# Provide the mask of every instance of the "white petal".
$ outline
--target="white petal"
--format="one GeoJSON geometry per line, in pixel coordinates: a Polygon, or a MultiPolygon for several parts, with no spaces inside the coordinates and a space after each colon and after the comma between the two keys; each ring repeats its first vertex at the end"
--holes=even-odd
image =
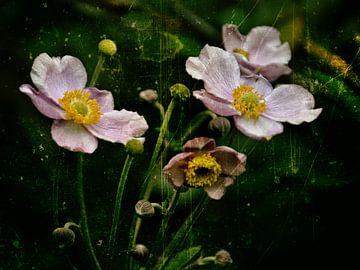
{"type": "Polygon", "coordinates": [[[232,99],[231,95],[234,89],[239,85],[240,73],[239,66],[235,57],[230,53],[219,48],[206,45],[201,51],[199,57],[189,57],[186,62],[186,70],[193,78],[204,81],[206,91],[215,96],[226,100],[230,100],[232,99]]]}
{"type": "Polygon", "coordinates": [[[283,132],[283,126],[282,124],[270,119],[261,116],[255,121],[252,119],[247,119],[247,118],[243,116],[239,117],[240,116],[234,116],[234,119],[236,127],[243,133],[248,136],[254,139],[259,139],[270,138],[275,135],[283,132]]]}
{"type": "Polygon", "coordinates": [[[80,60],[72,56],[56,57],[52,58],[44,52],[35,58],[31,72],[31,77],[34,84],[42,93],[56,101],[61,98],[66,90],[83,89],[85,86],[87,79],[86,71],[80,60]]]}
{"type": "Polygon", "coordinates": [[[282,85],[274,89],[272,93],[266,98],[267,108],[263,115],[267,117],[276,121],[287,122],[294,124],[299,124],[303,122],[310,122],[317,118],[323,109],[313,109],[315,105],[315,102],[312,94],[302,87],[298,85],[291,84],[289,85],[282,85]]]}
{"type": "Polygon", "coordinates": [[[207,108],[213,112],[219,115],[224,116],[228,116],[237,115],[240,113],[239,112],[235,110],[234,106],[229,102],[227,101],[210,94],[204,90],[200,90],[202,91],[194,91],[193,93],[194,97],[202,101],[207,108]]]}

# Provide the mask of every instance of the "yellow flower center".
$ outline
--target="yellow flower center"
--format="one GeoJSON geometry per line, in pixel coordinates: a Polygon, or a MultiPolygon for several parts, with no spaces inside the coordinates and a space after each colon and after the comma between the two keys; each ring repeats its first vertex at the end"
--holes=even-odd
{"type": "Polygon", "coordinates": [[[208,153],[195,157],[188,162],[188,166],[185,170],[185,175],[186,183],[191,186],[195,187],[212,186],[217,180],[222,171],[221,166],[217,163],[216,159],[208,153]]]}
{"type": "Polygon", "coordinates": [[[234,99],[233,104],[236,110],[240,112],[244,115],[249,119],[251,118],[257,120],[262,113],[266,110],[266,103],[264,97],[260,95],[253,91],[253,87],[246,85],[241,85],[233,91],[232,95],[234,99]]]}
{"type": "Polygon", "coordinates": [[[98,123],[102,115],[100,111],[100,107],[95,99],[90,99],[90,92],[83,90],[76,89],[74,90],[66,91],[63,97],[58,99],[58,101],[66,113],[68,119],[73,121],[78,124],[82,124],[86,125],[98,123]]]}
{"type": "Polygon", "coordinates": [[[249,59],[250,55],[247,51],[244,50],[239,48],[235,48],[234,50],[233,48],[233,52],[239,54],[240,54],[246,58],[247,59],[249,59]]]}

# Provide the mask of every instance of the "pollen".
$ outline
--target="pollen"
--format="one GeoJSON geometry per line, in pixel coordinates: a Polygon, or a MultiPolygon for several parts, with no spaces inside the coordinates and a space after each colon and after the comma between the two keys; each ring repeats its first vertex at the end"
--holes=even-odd
{"type": "Polygon", "coordinates": [[[184,171],[185,173],[185,178],[186,182],[189,186],[196,187],[204,187],[204,186],[208,187],[212,186],[216,181],[217,183],[218,178],[222,171],[221,167],[219,163],[217,163],[216,159],[208,153],[195,157],[188,162],[187,167],[184,171]]]}
{"type": "Polygon", "coordinates": [[[90,99],[90,92],[83,90],[76,89],[74,90],[66,91],[63,97],[58,99],[58,101],[66,113],[67,118],[74,121],[75,123],[80,124],[87,125],[94,124],[98,123],[102,115],[100,111],[100,107],[95,99],[90,99]]]}
{"type": "Polygon", "coordinates": [[[264,97],[253,91],[255,89],[248,85],[241,85],[233,91],[232,95],[234,99],[233,104],[236,110],[240,112],[249,119],[257,120],[262,113],[266,110],[266,103],[264,97]]]}
{"type": "Polygon", "coordinates": [[[233,48],[233,52],[239,54],[243,56],[247,59],[249,59],[250,55],[247,51],[244,50],[239,48],[235,48],[234,50],[233,48]]]}

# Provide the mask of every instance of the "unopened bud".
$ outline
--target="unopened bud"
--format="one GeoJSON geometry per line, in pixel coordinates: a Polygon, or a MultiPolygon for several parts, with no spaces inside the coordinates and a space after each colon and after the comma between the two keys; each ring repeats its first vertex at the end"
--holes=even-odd
{"type": "Polygon", "coordinates": [[[227,118],[223,117],[216,117],[209,122],[208,127],[210,130],[219,135],[224,136],[228,134],[231,128],[231,124],[229,120],[227,118]]]}
{"type": "Polygon", "coordinates": [[[151,217],[155,214],[155,210],[152,204],[148,201],[144,200],[141,200],[137,202],[135,206],[135,211],[138,216],[143,217],[151,217]]]}
{"type": "Polygon", "coordinates": [[[176,98],[181,101],[185,101],[186,99],[190,97],[190,91],[187,86],[183,85],[185,84],[178,83],[173,85],[170,88],[170,92],[172,97],[176,98]]]}
{"type": "Polygon", "coordinates": [[[104,39],[99,42],[98,47],[99,51],[107,55],[112,56],[117,52],[117,47],[114,41],[113,41],[109,39],[104,39]]]}
{"type": "Polygon", "coordinates": [[[157,101],[158,97],[157,91],[156,91],[152,89],[146,89],[148,90],[144,90],[139,93],[140,98],[150,103],[153,103],[157,101]]]}
{"type": "Polygon", "coordinates": [[[149,252],[148,248],[145,245],[141,244],[136,244],[134,248],[131,251],[131,255],[132,253],[133,257],[139,260],[146,258],[148,256],[149,252]]]}
{"type": "Polygon", "coordinates": [[[222,267],[228,266],[233,262],[231,256],[228,251],[224,250],[219,250],[215,255],[215,262],[214,260],[215,265],[218,265],[222,267]]]}
{"type": "Polygon", "coordinates": [[[62,248],[71,246],[74,243],[75,239],[75,233],[71,229],[62,227],[63,228],[56,228],[52,233],[55,240],[57,242],[59,247],[62,248]]]}
{"type": "Polygon", "coordinates": [[[130,154],[134,155],[138,155],[143,153],[144,149],[143,143],[139,140],[137,139],[132,139],[128,141],[125,147],[127,152],[130,154]]]}

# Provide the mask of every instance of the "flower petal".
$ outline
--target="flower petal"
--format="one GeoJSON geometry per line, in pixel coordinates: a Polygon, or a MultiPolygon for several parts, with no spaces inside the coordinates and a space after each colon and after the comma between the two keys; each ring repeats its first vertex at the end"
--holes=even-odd
{"type": "Polygon", "coordinates": [[[269,95],[273,90],[273,88],[270,82],[262,76],[253,75],[251,76],[245,76],[241,77],[240,82],[242,84],[248,85],[253,87],[255,92],[265,97],[269,95]]]}
{"type": "Polygon", "coordinates": [[[80,60],[72,56],[56,57],[51,58],[47,53],[43,53],[35,58],[31,72],[31,77],[34,84],[42,93],[56,101],[61,98],[66,90],[83,89],[85,86],[87,79],[86,71],[80,60]]]}
{"type": "Polygon", "coordinates": [[[310,122],[317,118],[323,109],[313,109],[315,105],[314,99],[311,93],[299,85],[290,84],[288,85],[282,85],[274,89],[272,93],[266,98],[267,108],[263,115],[275,121],[288,122],[292,124],[299,124],[303,122],[310,122]]]}
{"type": "Polygon", "coordinates": [[[180,153],[174,156],[163,169],[163,173],[165,177],[174,187],[178,188],[184,185],[185,177],[184,169],[187,168],[188,161],[193,154],[192,152],[186,152],[184,153],[180,153]]]}
{"type": "Polygon", "coordinates": [[[237,176],[245,172],[246,158],[245,154],[240,153],[229,147],[225,146],[219,146],[221,147],[216,147],[214,150],[210,151],[211,155],[216,158],[216,160],[221,166],[222,170],[222,174],[230,176],[237,176]]]}
{"type": "Polygon", "coordinates": [[[233,184],[234,180],[232,177],[220,177],[220,179],[210,187],[204,187],[204,189],[207,193],[209,197],[215,200],[220,200],[225,193],[225,191],[226,187],[232,184],[233,184]]]}
{"type": "Polygon", "coordinates": [[[235,110],[234,106],[228,101],[224,100],[206,92],[206,90],[201,90],[199,91],[193,91],[193,93],[194,97],[202,101],[207,108],[213,112],[219,115],[224,116],[228,116],[237,115],[240,113],[239,112],[235,110]]]}
{"type": "Polygon", "coordinates": [[[252,29],[247,36],[245,44],[243,49],[250,54],[249,61],[253,63],[261,65],[265,65],[273,63],[279,63],[286,64],[290,61],[291,57],[291,52],[288,42],[281,44],[280,36],[280,32],[276,29],[272,27],[264,26],[260,26],[252,29]]]}
{"type": "Polygon", "coordinates": [[[52,137],[56,143],[60,146],[65,148],[71,151],[88,153],[92,153],[96,150],[98,143],[97,139],[90,133],[81,125],[77,124],[72,121],[60,120],[55,120],[52,125],[51,130],[52,137]]]}
{"type": "MultiPolygon", "coordinates": [[[[85,126],[94,136],[112,142],[117,142],[121,143],[125,145],[129,140],[142,136],[148,128],[147,122],[142,115],[141,117],[138,113],[124,110],[116,111],[116,110],[104,113],[102,117],[100,118],[100,122],[96,124],[85,126]]],[[[144,138],[138,138],[142,141],[144,141],[144,138]]]]}
{"type": "Polygon", "coordinates": [[[238,30],[238,26],[231,24],[225,24],[222,29],[222,35],[223,39],[224,47],[227,51],[232,52],[237,48],[244,48],[244,43],[246,40],[246,36],[241,35],[238,30]]]}
{"type": "Polygon", "coordinates": [[[196,138],[195,138],[186,142],[183,146],[183,151],[186,152],[206,151],[209,151],[214,149],[216,145],[215,140],[211,138],[203,137],[198,137],[196,138]]]}
{"type": "Polygon", "coordinates": [[[266,78],[270,81],[274,81],[280,77],[282,75],[287,75],[291,73],[293,71],[287,65],[281,64],[268,64],[270,65],[263,66],[259,68],[259,74],[263,75],[266,78]]]}
{"type": "Polygon", "coordinates": [[[236,127],[243,133],[248,136],[254,139],[257,139],[270,138],[275,135],[283,132],[283,126],[282,124],[270,119],[261,116],[255,121],[252,119],[248,119],[245,117],[234,116],[234,119],[236,127]]]}
{"type": "Polygon", "coordinates": [[[35,107],[44,115],[50,118],[55,119],[65,119],[65,114],[62,108],[56,103],[51,99],[46,96],[42,93],[38,91],[30,85],[28,84],[24,84],[19,87],[20,91],[24,93],[30,97],[35,107]]]}
{"type": "Polygon", "coordinates": [[[97,102],[101,109],[99,110],[103,113],[108,112],[114,110],[114,100],[111,92],[106,90],[100,90],[94,87],[89,87],[85,89],[91,93],[90,98],[91,99],[96,99],[97,102]]]}
{"type": "Polygon", "coordinates": [[[240,73],[239,66],[235,57],[230,53],[216,47],[206,45],[201,51],[199,57],[189,57],[186,62],[186,70],[193,78],[204,81],[206,91],[215,96],[226,100],[230,100],[232,99],[231,95],[233,91],[239,84],[240,73]]]}

